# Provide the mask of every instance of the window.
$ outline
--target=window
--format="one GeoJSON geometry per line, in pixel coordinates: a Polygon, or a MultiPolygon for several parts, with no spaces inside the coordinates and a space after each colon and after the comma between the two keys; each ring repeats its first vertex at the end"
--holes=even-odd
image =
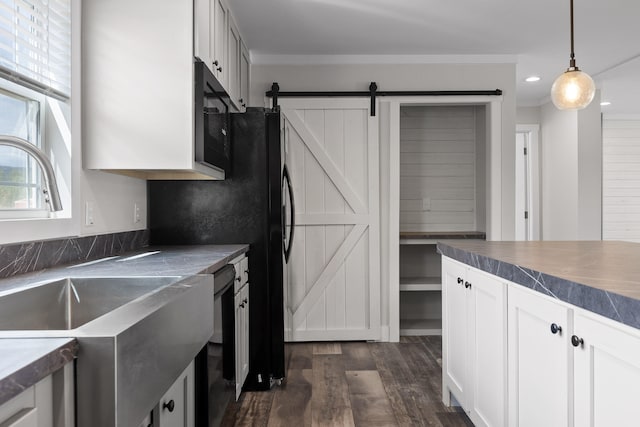
{"type": "MultiPolygon", "coordinates": [[[[42,201],[41,173],[34,159],[29,156],[23,151],[12,147],[0,146],[0,210],[41,210],[45,208],[42,201]]],[[[41,148],[40,137],[40,102],[0,89],[0,135],[10,135],[22,138],[41,148]]]]}
{"type": "MultiPolygon", "coordinates": [[[[0,135],[9,135],[22,138],[34,144],[50,155],[51,143],[48,143],[47,126],[45,120],[51,99],[68,105],[71,89],[71,0],[0,0],[0,135]]],[[[48,216],[48,210],[43,199],[41,172],[35,160],[21,150],[0,145],[0,219],[48,216]]]]}

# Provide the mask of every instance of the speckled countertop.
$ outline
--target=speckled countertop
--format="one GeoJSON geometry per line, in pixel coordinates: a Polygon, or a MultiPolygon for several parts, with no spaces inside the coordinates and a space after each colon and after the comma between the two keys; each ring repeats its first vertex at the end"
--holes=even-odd
{"type": "Polygon", "coordinates": [[[440,241],[437,248],[443,255],[576,306],[596,313],[614,320],[640,329],[640,243],[609,241],[561,241],[502,242],[464,241],[440,241]]]}
{"type": "MultiPolygon", "coordinates": [[[[248,245],[202,245],[192,246],[150,247],[115,257],[105,258],[82,264],[56,267],[0,280],[0,295],[15,289],[43,282],[69,277],[165,276],[184,276],[214,272],[239,255],[248,251],[248,245]]],[[[0,339],[0,405],[72,360],[77,354],[77,340],[71,338],[32,338],[0,339]]]]}
{"type": "Polygon", "coordinates": [[[44,338],[33,339],[26,338],[22,339],[0,339],[0,381],[0,405],[4,403],[47,376],[72,361],[77,353],[77,341],[73,338],[44,338]]]}

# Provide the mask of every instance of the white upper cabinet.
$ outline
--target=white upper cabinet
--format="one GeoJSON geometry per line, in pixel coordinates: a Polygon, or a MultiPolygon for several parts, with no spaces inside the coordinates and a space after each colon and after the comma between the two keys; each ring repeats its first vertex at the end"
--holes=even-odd
{"type": "Polygon", "coordinates": [[[203,61],[225,89],[232,102],[232,107],[239,111],[244,111],[248,101],[250,56],[241,37],[239,29],[230,9],[224,0],[194,0],[196,27],[194,33],[194,55],[203,61]],[[202,38],[207,37],[206,43],[202,38]]]}
{"type": "Polygon", "coordinates": [[[210,43],[210,47],[211,51],[210,56],[213,61],[212,64],[214,74],[224,87],[228,86],[228,42],[229,8],[223,0],[211,0],[210,34],[211,38],[210,43]]]}
{"type": "Polygon", "coordinates": [[[250,75],[250,57],[248,49],[241,40],[240,59],[240,91],[239,108],[242,110],[246,109],[246,107],[249,103],[250,75]]]}
{"type": "Polygon", "coordinates": [[[194,0],[173,0],[168,2],[116,0],[85,0],[82,7],[83,127],[83,144],[84,168],[97,169],[147,179],[223,179],[225,174],[216,169],[195,162],[194,133],[194,0]]]}
{"type": "Polygon", "coordinates": [[[240,38],[240,34],[232,17],[230,15],[229,20],[228,45],[228,85],[227,89],[233,103],[239,108],[240,90],[240,47],[241,43],[240,38]]]}
{"type": "Polygon", "coordinates": [[[212,65],[210,39],[211,41],[209,21],[211,14],[211,0],[194,0],[194,21],[195,25],[194,32],[194,56],[202,61],[211,69],[212,65]]]}

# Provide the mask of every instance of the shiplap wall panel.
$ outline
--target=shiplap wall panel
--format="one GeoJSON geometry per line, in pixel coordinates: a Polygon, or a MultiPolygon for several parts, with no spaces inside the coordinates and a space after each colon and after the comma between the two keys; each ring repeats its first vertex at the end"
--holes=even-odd
{"type": "Polygon", "coordinates": [[[603,236],[604,240],[623,240],[640,242],[640,119],[632,120],[624,120],[604,119],[603,124],[603,236]]]}
{"type": "Polygon", "coordinates": [[[400,231],[467,231],[476,229],[475,197],[476,193],[476,112],[473,106],[410,106],[401,108],[400,125],[400,231]]]}

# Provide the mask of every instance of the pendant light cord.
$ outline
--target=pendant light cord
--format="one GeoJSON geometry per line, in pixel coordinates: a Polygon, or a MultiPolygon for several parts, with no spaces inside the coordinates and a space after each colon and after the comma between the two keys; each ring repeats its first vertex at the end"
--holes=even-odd
{"type": "Polygon", "coordinates": [[[575,62],[574,45],[574,28],[573,7],[573,0],[570,0],[570,31],[571,39],[570,37],[571,43],[570,64],[570,68],[576,68],[575,62]]]}

